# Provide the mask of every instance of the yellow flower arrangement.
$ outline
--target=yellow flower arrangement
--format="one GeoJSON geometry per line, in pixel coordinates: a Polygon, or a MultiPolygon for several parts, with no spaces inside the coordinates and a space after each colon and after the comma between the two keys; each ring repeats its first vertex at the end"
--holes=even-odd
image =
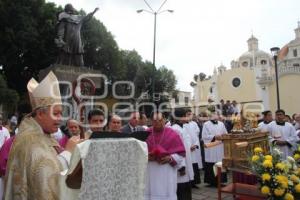
{"type": "Polygon", "coordinates": [[[285,181],[280,183],[282,188],[287,189],[288,187],[288,182],[285,181]]]}
{"type": "Polygon", "coordinates": [[[252,162],[257,162],[259,160],[259,156],[255,155],[253,155],[252,158],[252,162]]]}
{"type": "Polygon", "coordinates": [[[297,160],[299,160],[300,158],[300,153],[299,155],[298,153],[294,155],[294,159],[297,160]]]}
{"type": "Polygon", "coordinates": [[[270,188],[267,186],[263,186],[261,189],[261,193],[267,195],[271,194],[270,193],[270,188]]]}
{"type": "Polygon", "coordinates": [[[285,166],[285,164],[281,162],[279,163],[277,163],[275,167],[280,170],[284,170],[285,166]]]}
{"type": "Polygon", "coordinates": [[[263,152],[262,148],[258,147],[257,146],[254,150],[255,153],[258,154],[263,152]]]}
{"type": "Polygon", "coordinates": [[[299,183],[299,177],[297,177],[297,176],[293,174],[294,175],[291,175],[290,179],[295,183],[299,183]]]}
{"type": "Polygon", "coordinates": [[[268,168],[272,168],[273,166],[273,165],[272,161],[269,160],[265,160],[263,163],[263,167],[268,168]]]}
{"type": "Polygon", "coordinates": [[[274,191],[275,196],[279,196],[278,197],[283,195],[285,193],[285,189],[280,188],[276,188],[274,191]]]}
{"type": "Polygon", "coordinates": [[[300,168],[297,168],[295,172],[295,175],[296,173],[299,177],[300,173],[300,168]]]}
{"type": "Polygon", "coordinates": [[[284,200],[294,200],[294,196],[290,193],[286,193],[286,196],[285,194],[284,200]]]}
{"type": "Polygon", "coordinates": [[[297,184],[295,187],[295,189],[296,193],[300,193],[300,184],[297,184]]]}
{"type": "Polygon", "coordinates": [[[265,181],[269,181],[271,179],[271,175],[267,173],[264,173],[262,176],[262,180],[265,181]]]}
{"type": "Polygon", "coordinates": [[[262,149],[263,148],[256,147],[254,150],[254,154],[250,157],[251,161],[252,171],[257,175],[260,186],[260,192],[265,195],[270,199],[275,200],[292,200],[296,199],[300,200],[300,152],[294,152],[293,157],[288,157],[285,159],[283,159],[282,154],[279,149],[275,148],[274,147],[270,154],[264,155],[262,149]],[[298,157],[298,162],[296,161],[298,157]]]}
{"type": "Polygon", "coordinates": [[[278,183],[287,182],[288,182],[288,178],[286,176],[279,174],[281,175],[276,175],[275,178],[278,183]]]}
{"type": "Polygon", "coordinates": [[[271,155],[267,155],[263,157],[266,159],[264,160],[268,160],[272,161],[273,157],[271,155]]]}

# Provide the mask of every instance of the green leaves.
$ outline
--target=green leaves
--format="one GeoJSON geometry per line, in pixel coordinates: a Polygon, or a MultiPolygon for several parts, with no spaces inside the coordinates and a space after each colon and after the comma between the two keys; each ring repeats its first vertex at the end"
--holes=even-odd
{"type": "MultiPolygon", "coordinates": [[[[61,12],[62,8],[57,6],[53,3],[46,3],[45,0],[0,0],[0,21],[1,25],[0,30],[0,64],[4,69],[4,73],[7,78],[8,87],[17,90],[21,96],[27,92],[26,88],[26,84],[31,77],[37,77],[40,70],[48,67],[55,62],[58,54],[58,50],[55,45],[54,40],[56,36],[56,32],[57,14],[61,12]]],[[[173,91],[176,84],[176,80],[173,72],[164,66],[154,70],[152,63],[142,60],[141,56],[134,50],[120,50],[117,43],[114,38],[112,33],[108,31],[103,23],[99,20],[93,18],[84,25],[81,30],[83,44],[85,53],[84,58],[85,66],[90,68],[97,69],[107,76],[111,83],[120,80],[126,80],[133,81],[136,86],[135,96],[139,96],[143,92],[150,91],[153,78],[155,78],[155,92],[173,91]]],[[[81,10],[79,13],[85,15],[85,11],[81,10]]]]}
{"type": "Polygon", "coordinates": [[[2,75],[0,75],[0,105],[4,105],[4,110],[8,111],[6,112],[10,112],[14,111],[15,106],[16,107],[19,100],[19,96],[17,92],[8,88],[7,87],[6,81],[4,79],[2,75]]]}

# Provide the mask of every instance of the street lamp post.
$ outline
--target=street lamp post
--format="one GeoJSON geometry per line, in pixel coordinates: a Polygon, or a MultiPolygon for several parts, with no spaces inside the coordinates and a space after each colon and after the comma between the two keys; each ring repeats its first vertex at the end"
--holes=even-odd
{"type": "Polygon", "coordinates": [[[141,9],[136,11],[138,12],[136,13],[147,12],[154,15],[154,32],[153,49],[153,58],[152,62],[153,66],[152,81],[152,97],[154,102],[155,100],[155,96],[154,98],[155,92],[155,77],[156,67],[155,63],[156,59],[156,33],[157,15],[162,13],[165,12],[173,13],[174,11],[169,9],[167,10],[162,10],[161,12],[161,9],[166,2],[167,0],[164,1],[161,5],[157,11],[154,11],[151,6],[150,6],[146,0],[144,0],[144,1],[150,10],[141,9]]]}
{"type": "Polygon", "coordinates": [[[278,68],[277,63],[278,55],[280,48],[278,47],[274,47],[270,49],[270,50],[272,54],[274,59],[275,69],[275,74],[276,88],[277,104],[277,108],[279,111],[280,107],[280,100],[279,85],[278,80],[279,82],[278,77],[278,68]]]}

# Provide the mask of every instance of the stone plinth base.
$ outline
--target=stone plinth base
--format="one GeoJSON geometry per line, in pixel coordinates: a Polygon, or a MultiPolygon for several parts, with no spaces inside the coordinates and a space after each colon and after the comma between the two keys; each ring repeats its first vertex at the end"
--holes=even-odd
{"type": "MultiPolygon", "coordinates": [[[[54,64],[43,70],[40,70],[39,77],[39,81],[43,80],[43,79],[51,70],[56,75],[59,81],[67,81],[71,83],[73,83],[78,77],[79,76],[84,74],[99,75],[101,74],[101,71],[99,70],[90,69],[86,67],[82,67],[70,66],[64,65],[54,64]]],[[[94,77],[90,76],[92,77],[85,77],[91,79],[95,84],[96,88],[100,88],[101,86],[101,81],[103,84],[103,80],[100,80],[102,79],[98,77],[94,77]]]]}

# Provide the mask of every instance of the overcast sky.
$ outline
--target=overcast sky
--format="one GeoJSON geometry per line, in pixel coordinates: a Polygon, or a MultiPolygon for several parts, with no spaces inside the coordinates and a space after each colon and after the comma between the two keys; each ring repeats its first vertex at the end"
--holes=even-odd
{"type": "MultiPolygon", "coordinates": [[[[281,47],[294,38],[294,30],[297,26],[297,21],[300,20],[300,0],[205,0],[168,0],[164,5],[162,10],[169,9],[175,10],[172,14],[167,12],[161,13],[157,17],[156,66],[164,65],[174,71],[178,81],[177,88],[181,90],[193,91],[189,84],[193,80],[193,75],[202,72],[211,75],[215,66],[217,67],[222,63],[229,69],[231,60],[236,59],[247,50],[247,40],[252,34],[259,39],[259,49],[269,52],[270,47],[277,46],[281,47]]],[[[121,49],[133,50],[137,50],[144,60],[152,61],[153,51],[153,46],[154,16],[147,12],[137,13],[136,10],[141,9],[149,9],[143,0],[78,0],[74,1],[62,0],[47,0],[63,6],[70,1],[77,10],[82,8],[87,12],[92,12],[96,6],[100,8],[95,17],[104,23],[108,30],[112,33],[121,49]]],[[[157,10],[164,0],[147,0],[153,10],[157,10]]]]}

